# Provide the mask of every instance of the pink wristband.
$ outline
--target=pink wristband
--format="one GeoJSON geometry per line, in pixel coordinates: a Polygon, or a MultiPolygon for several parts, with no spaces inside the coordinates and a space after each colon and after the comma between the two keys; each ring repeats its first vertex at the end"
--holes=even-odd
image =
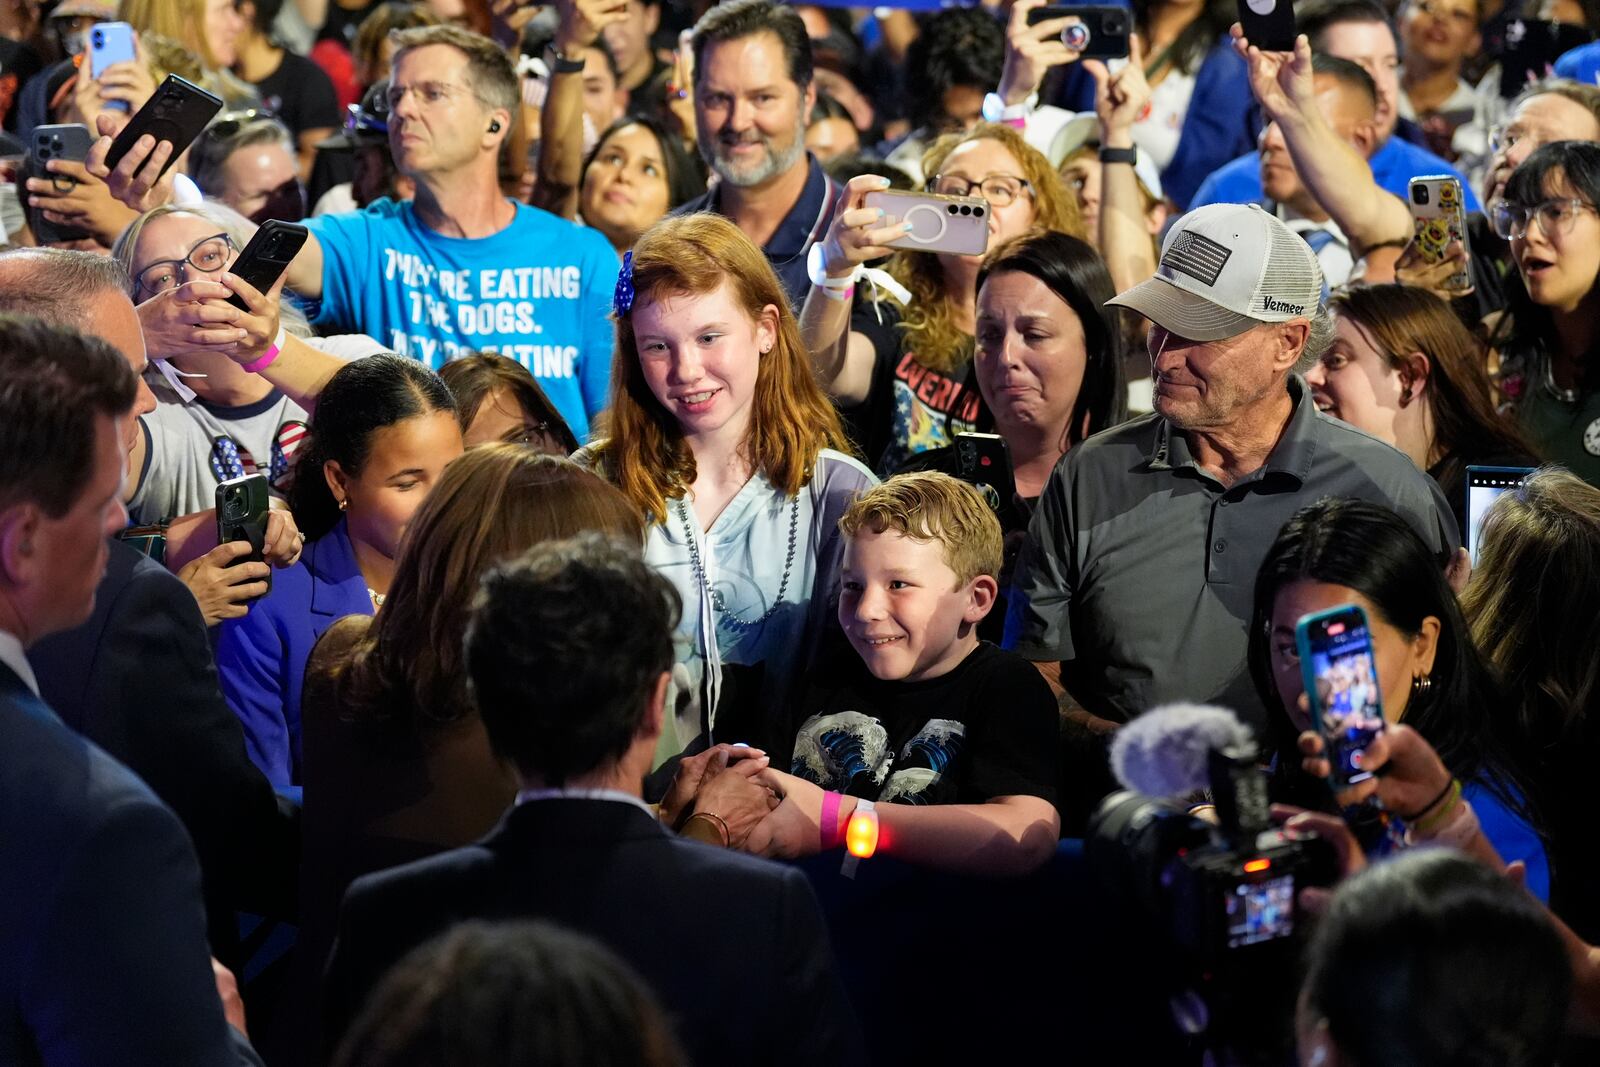
{"type": "Polygon", "coordinates": [[[248,364],[243,364],[242,369],[249,373],[258,373],[268,367],[278,358],[285,342],[285,333],[281,325],[273,343],[263,356],[248,364]]]}
{"type": "Polygon", "coordinates": [[[841,844],[838,824],[842,795],[834,791],[826,791],[824,797],[821,810],[820,824],[821,847],[823,851],[829,851],[841,844]]]}

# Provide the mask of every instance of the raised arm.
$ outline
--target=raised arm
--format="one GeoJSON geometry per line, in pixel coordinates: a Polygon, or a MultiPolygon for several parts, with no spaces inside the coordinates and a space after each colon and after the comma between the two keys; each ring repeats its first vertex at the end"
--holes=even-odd
{"type": "MultiPolygon", "coordinates": [[[[849,330],[852,302],[847,289],[813,284],[804,304],[800,320],[802,337],[811,357],[817,382],[844,406],[864,402],[869,391],[874,360],[873,344],[864,336],[849,330]]],[[[849,180],[826,236],[822,256],[827,277],[842,283],[863,263],[893,254],[883,243],[902,235],[910,227],[890,219],[886,226],[883,211],[863,206],[866,193],[888,188],[888,180],[874,175],[861,175],[849,180]]]]}
{"type": "MultiPolygon", "coordinates": [[[[583,158],[583,72],[550,71],[549,89],[540,115],[541,137],[533,204],[567,219],[576,219],[583,158]]],[[[604,27],[627,17],[626,0],[559,0],[559,22],[553,43],[560,56],[575,57],[594,44],[604,27]]]]}
{"type": "Polygon", "coordinates": [[[1298,36],[1293,53],[1265,52],[1249,44],[1237,22],[1231,29],[1235,49],[1247,62],[1252,91],[1269,119],[1278,123],[1302,182],[1358,249],[1409,238],[1412,222],[1403,202],[1377,185],[1367,161],[1330,127],[1315,102],[1311,48],[1305,35],[1298,36]]]}
{"type": "MultiPolygon", "coordinates": [[[[1127,163],[1102,163],[1098,244],[1117,292],[1122,293],[1153,276],[1157,267],[1154,244],[1148,228],[1134,167],[1127,163]]],[[[1144,74],[1142,44],[1138,34],[1131,37],[1128,63],[1114,75],[1099,60],[1085,63],[1096,83],[1096,106],[1103,149],[1135,149],[1131,127],[1147,106],[1152,93],[1144,74]]]]}

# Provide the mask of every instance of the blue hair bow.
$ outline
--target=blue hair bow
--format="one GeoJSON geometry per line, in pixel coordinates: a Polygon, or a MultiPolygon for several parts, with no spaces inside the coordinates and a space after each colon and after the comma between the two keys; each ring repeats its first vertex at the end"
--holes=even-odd
{"type": "Polygon", "coordinates": [[[619,318],[629,314],[635,298],[632,270],[632,254],[631,250],[624,254],[614,293],[613,306],[614,314],[619,318]]]}

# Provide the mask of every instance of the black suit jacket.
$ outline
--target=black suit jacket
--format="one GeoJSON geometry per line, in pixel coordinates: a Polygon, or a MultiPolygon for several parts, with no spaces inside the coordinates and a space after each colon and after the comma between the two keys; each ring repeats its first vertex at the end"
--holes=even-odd
{"type": "Polygon", "coordinates": [[[200,860],[214,948],[224,958],[236,936],[233,911],[244,910],[279,918],[293,917],[298,865],[298,808],[280,798],[246,754],[242,727],[222,698],[204,621],[193,595],[173,574],[126,543],[112,539],[106,572],[97,589],[94,614],[82,626],[41,640],[27,653],[43,697],[67,724],[139,775],[185,824],[200,860]]]}
{"type": "Polygon", "coordinates": [[[64,726],[9,668],[0,664],[0,1063],[11,1065],[119,1065],[123,1067],[260,1063],[223,1018],[205,940],[198,865],[181,824],[142,782],[103,752],[64,726]]]}
{"type": "Polygon", "coordinates": [[[837,975],[833,954],[814,893],[799,870],[675,837],[634,805],[608,800],[554,799],[520,804],[480,843],[357,880],[346,896],[328,977],[328,1035],[339,1035],[388,967],[413,947],[457,922],[469,919],[544,918],[597,938],[629,962],[656,992],[696,1067],[771,1064],[847,1064],[861,1062],[859,1031],[837,975]]]}

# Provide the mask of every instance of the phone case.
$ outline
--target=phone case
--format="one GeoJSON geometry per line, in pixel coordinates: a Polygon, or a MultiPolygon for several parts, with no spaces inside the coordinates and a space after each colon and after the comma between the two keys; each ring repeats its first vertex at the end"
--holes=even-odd
{"type": "Polygon", "coordinates": [[[1370,625],[1364,611],[1358,605],[1345,605],[1305,616],[1297,622],[1295,636],[1305,690],[1314,727],[1324,738],[1331,767],[1330,781],[1336,790],[1370,777],[1370,770],[1355,763],[1347,768],[1335,730],[1368,734],[1368,738],[1356,745],[1346,740],[1345,745],[1361,751],[1384,726],[1379,676],[1372,650],[1370,625]],[[1320,690],[1316,656],[1320,650],[1313,645],[1314,636],[1322,627],[1337,624],[1365,629],[1367,636],[1365,652],[1350,652],[1348,657],[1365,659],[1365,677],[1359,671],[1352,676],[1347,687],[1328,695],[1335,699],[1345,698],[1347,706],[1336,708],[1326,707],[1325,696],[1320,690]]]}
{"type": "Polygon", "coordinates": [[[1101,59],[1126,58],[1129,54],[1129,43],[1132,27],[1129,8],[1117,6],[1091,5],[1065,5],[1037,8],[1029,11],[1028,20],[1030,25],[1067,16],[1075,16],[1081,21],[1081,26],[1069,26],[1062,34],[1062,42],[1079,53],[1081,59],[1101,59]]]}
{"type": "MultiPolygon", "coordinates": [[[[302,225],[275,220],[263,223],[231,266],[230,271],[264,293],[272,287],[298,253],[308,237],[308,229],[302,225]]],[[[228,302],[240,310],[248,312],[249,308],[237,293],[229,297],[228,302]]]]}
{"type": "Polygon", "coordinates": [[[988,248],[988,202],[981,197],[957,196],[895,190],[867,192],[863,206],[880,209],[885,212],[884,226],[899,221],[911,223],[914,228],[902,237],[887,243],[887,247],[965,255],[982,255],[988,248]]]}
{"type": "Polygon", "coordinates": [[[1263,51],[1289,52],[1293,50],[1296,37],[1296,26],[1292,0],[1237,0],[1237,10],[1241,27],[1248,42],[1263,51]]]}
{"type": "Polygon", "coordinates": [[[956,433],[954,444],[959,478],[977,487],[993,511],[1005,522],[1014,506],[1015,488],[1014,476],[1008,447],[1004,439],[997,434],[968,432],[956,433]]]}
{"type": "Polygon", "coordinates": [[[142,135],[149,134],[158,142],[170,141],[174,150],[162,172],[171,167],[181,153],[192,144],[224,104],[220,98],[176,75],[169,75],[151,99],[135,114],[113,142],[105,160],[106,167],[114,169],[142,135]]]}
{"type": "MultiPolygon", "coordinates": [[[[1465,249],[1469,242],[1464,197],[1459,180],[1450,176],[1423,176],[1412,179],[1409,188],[1408,206],[1413,218],[1414,240],[1424,261],[1431,264],[1441,262],[1451,242],[1459,241],[1465,249]]],[[[1464,290],[1471,285],[1470,270],[1463,270],[1451,276],[1446,285],[1453,290],[1464,290]]]]}
{"type": "Polygon", "coordinates": [[[106,68],[117,63],[136,60],[135,41],[131,25],[125,22],[111,22],[95,25],[90,34],[90,79],[98,80],[106,68]]]}
{"type": "MultiPolygon", "coordinates": [[[[52,174],[44,168],[49,159],[64,159],[79,162],[85,160],[94,138],[86,126],[79,124],[50,124],[35,127],[28,157],[22,169],[22,180],[36,177],[64,183],[76,184],[73,179],[52,174]]],[[[88,232],[77,227],[56,224],[46,219],[39,211],[29,208],[27,214],[29,225],[35,239],[40,245],[78,240],[89,236],[88,232]]]]}
{"type": "MultiPolygon", "coordinates": [[[[215,497],[218,544],[241,540],[248,541],[253,549],[251,553],[234,561],[230,566],[245,562],[262,562],[268,512],[270,506],[267,475],[258,473],[224,481],[217,486],[215,497]]],[[[266,580],[270,589],[270,574],[266,580]]]]}

